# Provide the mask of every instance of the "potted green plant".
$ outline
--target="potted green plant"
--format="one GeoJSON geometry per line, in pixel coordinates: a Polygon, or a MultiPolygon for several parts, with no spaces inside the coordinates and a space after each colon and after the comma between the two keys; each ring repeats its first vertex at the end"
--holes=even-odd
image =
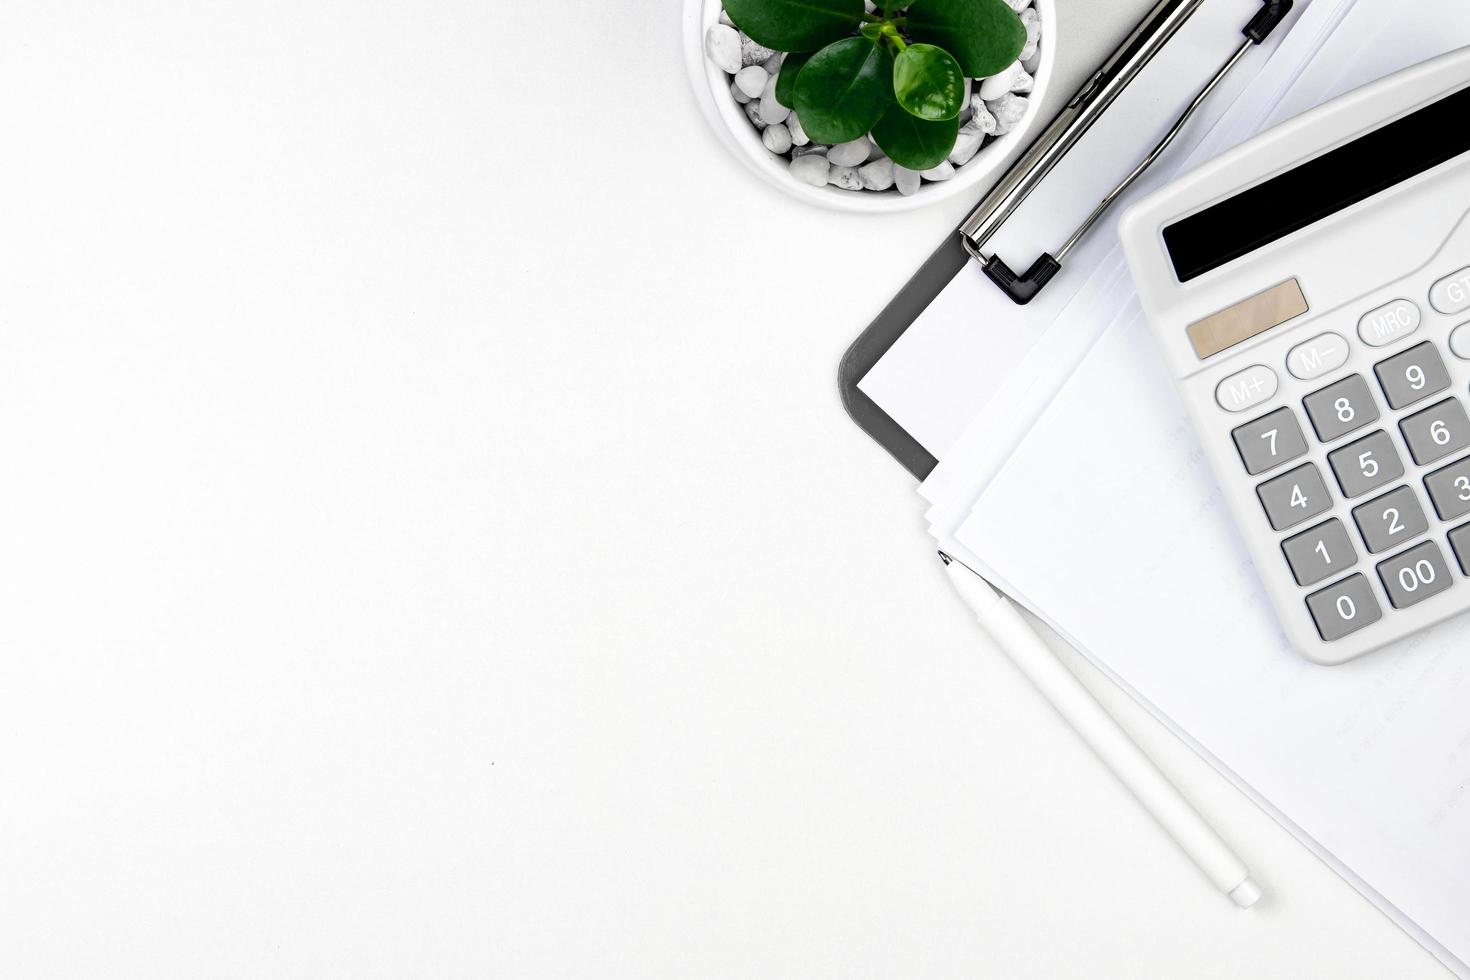
{"type": "MultiPolygon", "coordinates": [[[[807,185],[827,204],[833,189],[876,191],[888,199],[917,193],[921,184],[946,182],[964,170],[966,187],[992,169],[1001,154],[980,152],[1028,125],[1047,61],[1042,50],[1042,25],[1052,0],[917,0],[867,4],[860,0],[723,0],[703,35],[706,74],[718,69],[709,86],[720,117],[744,116],[764,151],[766,176],[775,177],[769,164],[784,165],[785,188],[809,197],[791,185],[807,185]]],[[[737,141],[748,155],[753,147],[736,130],[737,141]]]]}

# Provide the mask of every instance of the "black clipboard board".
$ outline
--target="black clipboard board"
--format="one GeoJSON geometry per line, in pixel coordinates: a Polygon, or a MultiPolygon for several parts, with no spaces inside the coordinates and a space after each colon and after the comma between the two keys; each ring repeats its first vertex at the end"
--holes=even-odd
{"type": "Polygon", "coordinates": [[[840,361],[838,373],[839,392],[845,409],[852,420],[918,480],[924,480],[937,464],[938,460],[859,388],[858,383],[948,284],[972,261],[957,233],[952,232],[847,349],[840,361]]]}

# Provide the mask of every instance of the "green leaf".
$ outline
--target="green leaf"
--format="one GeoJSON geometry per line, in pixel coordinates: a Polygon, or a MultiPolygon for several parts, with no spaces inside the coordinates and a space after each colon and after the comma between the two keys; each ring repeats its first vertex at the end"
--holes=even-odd
{"type": "Polygon", "coordinates": [[[856,29],[864,12],[863,0],[725,0],[724,9],[736,26],[759,44],[782,52],[803,52],[814,51],[856,29]]]}
{"type": "Polygon", "coordinates": [[[956,118],[965,103],[965,79],[956,60],[943,49],[930,44],[912,44],[897,55],[894,65],[894,92],[898,103],[911,114],[927,121],[941,121],[956,118]]]}
{"type": "Polygon", "coordinates": [[[1014,62],[1025,45],[1025,29],[1015,11],[1003,0],[914,0],[907,10],[906,31],[914,41],[937,45],[948,51],[955,59],[966,77],[981,78],[997,74],[1014,62]]]}
{"type": "Polygon", "coordinates": [[[796,78],[804,65],[811,59],[812,55],[807,53],[792,53],[786,55],[781,65],[774,94],[778,103],[783,106],[794,107],[796,78]]]}
{"type": "Polygon", "coordinates": [[[811,57],[796,79],[794,106],[803,129],[815,142],[832,144],[850,141],[868,132],[892,102],[892,57],[877,44],[864,37],[851,37],[830,44],[811,57]]]}
{"type": "Polygon", "coordinates": [[[915,117],[897,102],[893,102],[871,131],[874,140],[882,151],[899,165],[911,170],[922,171],[936,167],[945,160],[954,146],[959,128],[957,117],[942,121],[929,121],[915,117]]]}

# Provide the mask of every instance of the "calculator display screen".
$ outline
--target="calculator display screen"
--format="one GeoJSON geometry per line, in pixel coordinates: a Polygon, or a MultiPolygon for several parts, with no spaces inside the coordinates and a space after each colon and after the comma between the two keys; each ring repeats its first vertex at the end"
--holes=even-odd
{"type": "Polygon", "coordinates": [[[1179,282],[1186,282],[1375,195],[1470,150],[1470,90],[1463,89],[1168,226],[1163,231],[1164,241],[1179,282]]]}

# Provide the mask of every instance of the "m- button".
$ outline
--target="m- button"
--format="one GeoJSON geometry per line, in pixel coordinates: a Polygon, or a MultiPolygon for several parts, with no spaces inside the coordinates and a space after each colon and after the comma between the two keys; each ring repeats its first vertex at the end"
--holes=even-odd
{"type": "Polygon", "coordinates": [[[1431,304],[1436,311],[1448,315],[1456,314],[1470,308],[1470,266],[1436,282],[1431,288],[1429,296],[1431,304]]]}
{"type": "Polygon", "coordinates": [[[1263,365],[1255,365],[1226,378],[1217,386],[1216,395],[1217,403],[1225,410],[1231,412],[1243,412],[1273,397],[1278,389],[1278,378],[1271,369],[1263,365]]]}
{"type": "Polygon", "coordinates": [[[1291,348],[1286,359],[1287,367],[1293,376],[1301,380],[1313,380],[1341,367],[1349,358],[1348,342],[1339,334],[1328,332],[1291,348]]]}
{"type": "Polygon", "coordinates": [[[1371,311],[1360,319],[1358,333],[1364,343],[1374,347],[1382,347],[1411,334],[1419,327],[1421,316],[1420,311],[1416,304],[1406,299],[1399,299],[1371,311]]]}

